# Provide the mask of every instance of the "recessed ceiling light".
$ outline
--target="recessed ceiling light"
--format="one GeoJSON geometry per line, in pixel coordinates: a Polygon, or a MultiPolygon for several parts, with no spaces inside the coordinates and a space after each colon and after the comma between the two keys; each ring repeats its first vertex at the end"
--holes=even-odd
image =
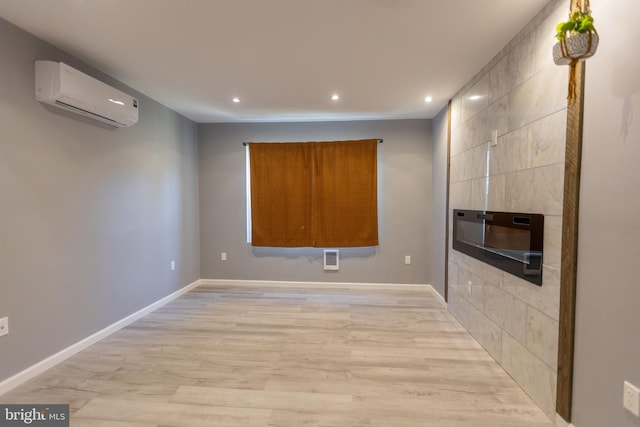
{"type": "Polygon", "coordinates": [[[232,101],[235,103],[239,103],[240,101],[241,100],[237,97],[234,97],[232,101]]]}
{"type": "Polygon", "coordinates": [[[336,101],[340,99],[340,96],[337,94],[333,94],[331,98],[332,100],[336,101]]]}
{"type": "Polygon", "coordinates": [[[425,97],[424,101],[427,103],[429,103],[433,101],[433,98],[430,96],[426,96],[428,97],[425,97]]]}
{"type": "Polygon", "coordinates": [[[468,98],[473,101],[481,99],[483,97],[480,95],[473,95],[468,98]]]}

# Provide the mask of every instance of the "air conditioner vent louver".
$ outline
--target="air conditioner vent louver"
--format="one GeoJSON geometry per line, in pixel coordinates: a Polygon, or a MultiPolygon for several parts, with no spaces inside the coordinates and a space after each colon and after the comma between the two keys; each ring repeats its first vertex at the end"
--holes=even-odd
{"type": "Polygon", "coordinates": [[[64,102],[59,101],[55,101],[56,105],[61,107],[65,109],[72,110],[77,113],[91,117],[104,122],[105,121],[116,126],[121,126],[121,124],[112,119],[91,112],[83,109],[64,102]]]}
{"type": "Polygon", "coordinates": [[[339,250],[324,250],[324,270],[339,270],[339,250]]]}

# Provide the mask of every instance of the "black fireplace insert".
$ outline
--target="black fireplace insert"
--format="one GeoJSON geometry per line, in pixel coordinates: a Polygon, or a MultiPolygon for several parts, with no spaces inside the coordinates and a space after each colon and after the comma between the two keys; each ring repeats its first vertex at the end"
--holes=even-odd
{"type": "Polygon", "coordinates": [[[487,263],[539,286],[542,285],[544,218],[543,214],[516,213],[468,210],[453,210],[453,248],[472,257],[487,263]]]}

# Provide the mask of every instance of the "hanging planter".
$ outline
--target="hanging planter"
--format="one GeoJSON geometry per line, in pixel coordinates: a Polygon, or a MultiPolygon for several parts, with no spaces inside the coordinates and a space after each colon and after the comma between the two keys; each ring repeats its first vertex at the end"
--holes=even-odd
{"type": "Polygon", "coordinates": [[[598,46],[599,38],[598,34],[594,26],[594,22],[589,5],[589,0],[583,0],[581,7],[579,1],[575,3],[575,8],[572,8],[568,21],[559,23],[556,28],[556,37],[559,41],[553,47],[552,51],[554,62],[558,65],[570,65],[570,76],[568,99],[570,103],[574,102],[576,93],[575,88],[576,81],[575,78],[576,64],[594,55],[598,46]]]}
{"type": "Polygon", "coordinates": [[[599,38],[598,34],[595,32],[590,32],[586,33],[580,33],[567,37],[553,46],[553,58],[556,65],[569,65],[574,61],[582,61],[594,55],[598,46],[599,38]]]}

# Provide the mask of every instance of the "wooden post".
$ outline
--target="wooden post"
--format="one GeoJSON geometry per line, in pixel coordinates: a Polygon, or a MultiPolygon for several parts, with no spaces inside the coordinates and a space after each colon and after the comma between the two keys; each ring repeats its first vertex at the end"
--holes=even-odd
{"type": "MultiPolygon", "coordinates": [[[[583,124],[585,70],[585,63],[581,62],[570,68],[574,75],[576,91],[574,101],[568,105],[567,118],[563,208],[562,247],[561,262],[560,299],[557,385],[556,406],[556,411],[566,422],[571,422],[572,392],[573,381],[575,318],[577,279],[578,223],[581,161],[583,124]]],[[[581,10],[582,0],[571,0],[571,13],[581,10]]]]}

